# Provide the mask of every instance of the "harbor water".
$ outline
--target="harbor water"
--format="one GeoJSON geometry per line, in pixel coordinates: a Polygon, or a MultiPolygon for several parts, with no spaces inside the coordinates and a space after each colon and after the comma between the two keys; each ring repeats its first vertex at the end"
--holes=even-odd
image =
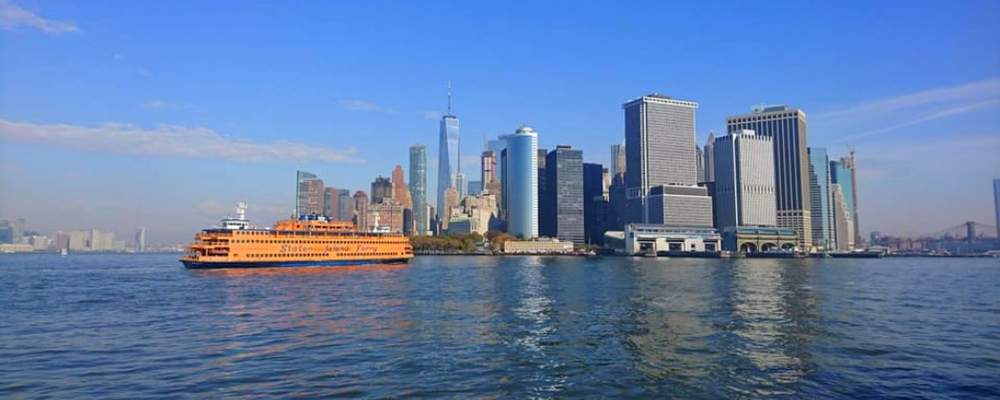
{"type": "Polygon", "coordinates": [[[0,257],[0,398],[218,398],[222,397],[499,398],[881,398],[1000,397],[1000,262],[995,259],[932,258],[740,260],[640,258],[418,256],[408,265],[349,268],[300,268],[249,270],[185,270],[174,255],[13,255],[0,257]]]}

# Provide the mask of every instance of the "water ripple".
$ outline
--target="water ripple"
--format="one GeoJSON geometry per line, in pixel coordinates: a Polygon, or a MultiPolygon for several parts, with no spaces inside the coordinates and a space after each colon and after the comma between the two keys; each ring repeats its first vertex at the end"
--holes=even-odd
{"type": "Polygon", "coordinates": [[[0,397],[115,398],[160,397],[565,398],[760,398],[1000,397],[1000,266],[994,260],[972,259],[796,260],[707,260],[697,259],[494,257],[420,257],[408,266],[204,271],[183,270],[172,255],[71,255],[1,255],[0,260],[0,397]]]}

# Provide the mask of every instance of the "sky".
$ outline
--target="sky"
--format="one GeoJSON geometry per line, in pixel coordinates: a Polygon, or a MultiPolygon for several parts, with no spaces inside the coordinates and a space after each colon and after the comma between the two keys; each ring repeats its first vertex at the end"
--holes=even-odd
{"type": "Polygon", "coordinates": [[[476,176],[483,140],[514,131],[522,123],[536,128],[542,149],[565,143],[583,150],[585,161],[608,164],[611,144],[623,141],[623,102],[653,92],[698,102],[696,136],[702,145],[710,132],[725,132],[725,117],[745,113],[758,104],[785,104],[805,110],[808,120],[808,144],[839,158],[855,147],[858,163],[861,230],[919,236],[972,220],[993,225],[992,179],[1000,173],[1000,2],[708,2],[470,2],[66,1],[0,0],[0,219],[26,217],[28,229],[43,232],[96,228],[128,236],[138,226],[147,226],[151,243],[187,242],[196,230],[215,224],[241,199],[250,203],[249,218],[267,225],[293,211],[295,169],[317,173],[328,186],[367,191],[375,175],[388,176],[396,163],[408,168],[408,146],[427,145],[429,197],[433,205],[439,116],[445,111],[447,83],[453,83],[453,111],[461,120],[463,171],[476,176]]]}

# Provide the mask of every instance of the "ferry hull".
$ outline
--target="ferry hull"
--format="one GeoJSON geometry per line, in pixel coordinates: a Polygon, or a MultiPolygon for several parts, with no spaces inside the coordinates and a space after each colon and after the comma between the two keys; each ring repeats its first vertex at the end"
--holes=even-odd
{"type": "Polygon", "coordinates": [[[292,267],[345,267],[378,264],[399,264],[408,262],[409,258],[403,258],[399,259],[381,259],[359,260],[329,260],[307,261],[235,261],[231,262],[221,261],[214,261],[210,262],[187,260],[182,259],[181,261],[184,266],[189,269],[211,269],[234,268],[269,268],[292,267]]]}

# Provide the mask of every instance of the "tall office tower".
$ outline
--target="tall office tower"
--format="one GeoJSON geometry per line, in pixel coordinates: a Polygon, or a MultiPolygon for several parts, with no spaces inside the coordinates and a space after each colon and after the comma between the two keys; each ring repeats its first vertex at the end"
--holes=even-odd
{"type": "Polygon", "coordinates": [[[357,230],[361,232],[368,232],[368,220],[367,222],[369,199],[367,195],[364,191],[356,191],[353,197],[354,202],[353,213],[353,218],[352,218],[357,230]]]}
{"type": "Polygon", "coordinates": [[[468,181],[467,186],[468,196],[473,196],[478,195],[482,193],[484,189],[482,181],[476,180],[474,181],[468,181]]]}
{"type": "Polygon", "coordinates": [[[617,175],[626,173],[626,145],[624,139],[621,144],[615,144],[611,145],[611,151],[610,172],[612,180],[617,175]]]}
{"type": "Polygon", "coordinates": [[[547,198],[546,191],[548,190],[546,168],[546,164],[548,151],[545,149],[537,149],[537,161],[538,215],[538,229],[539,235],[546,236],[555,228],[548,225],[551,220],[543,217],[555,211],[549,209],[550,204],[544,200],[547,198]]]}
{"type": "Polygon", "coordinates": [[[428,218],[426,204],[426,150],[424,145],[414,145],[410,147],[410,181],[409,183],[413,206],[413,214],[415,235],[426,235],[428,231],[428,218]]]}
{"type": "Polygon", "coordinates": [[[998,178],[993,180],[993,185],[995,213],[995,219],[997,232],[997,238],[1000,242],[1000,178],[998,178]]]}
{"type": "Polygon", "coordinates": [[[605,221],[605,229],[608,230],[620,231],[624,230],[624,224],[626,213],[627,198],[626,193],[626,187],[623,174],[618,174],[613,177],[609,189],[609,194],[608,211],[605,221]]]}
{"type": "Polygon", "coordinates": [[[401,165],[396,165],[392,173],[393,197],[395,199],[406,209],[412,209],[413,205],[411,195],[408,187],[404,178],[404,172],[401,165]]]}
{"type": "Polygon", "coordinates": [[[604,191],[604,178],[608,170],[600,164],[592,163],[583,163],[583,180],[582,184],[583,194],[584,232],[585,238],[585,242],[589,244],[603,244],[604,224],[604,218],[607,206],[607,200],[604,191]]]}
{"type": "MultiPolygon", "coordinates": [[[[546,166],[548,150],[544,149],[537,149],[537,175],[539,195],[539,205],[540,209],[546,206],[541,203],[545,190],[547,190],[548,186],[546,182],[547,175],[546,172],[546,166]]],[[[539,229],[541,229],[542,220],[539,220],[539,229]]]]}
{"type": "Polygon", "coordinates": [[[710,132],[708,138],[708,140],[704,148],[704,155],[703,180],[700,182],[714,182],[715,180],[714,144],[715,140],[714,133],[710,132]]]}
{"type": "Polygon", "coordinates": [[[775,179],[775,189],[777,200],[777,218],[778,226],[792,228],[798,235],[798,246],[802,249],[806,249],[812,245],[811,192],[809,188],[806,117],[802,110],[789,108],[784,105],[754,108],[750,114],[727,117],[728,130],[752,129],[759,135],[771,137],[774,145],[775,179]]]}
{"type": "Polygon", "coordinates": [[[437,205],[438,213],[442,213],[444,209],[444,192],[449,188],[455,186],[455,176],[459,171],[460,156],[459,155],[459,142],[460,138],[459,129],[459,120],[456,116],[452,114],[451,99],[451,86],[449,81],[448,94],[448,110],[446,115],[442,116],[440,123],[439,130],[438,174],[437,187],[437,205]]]}
{"type": "Polygon", "coordinates": [[[812,233],[813,245],[825,251],[836,247],[833,241],[833,223],[832,208],[830,204],[830,185],[831,181],[829,167],[830,163],[826,149],[809,147],[808,151],[809,159],[810,205],[812,221],[812,233]]]}
{"type": "MultiPolygon", "coordinates": [[[[132,239],[132,249],[137,252],[141,253],[146,251],[146,227],[142,226],[135,229],[135,235],[132,239]]],[[[57,242],[59,237],[56,235],[57,242]]]]}
{"type": "Polygon", "coordinates": [[[496,179],[497,153],[492,150],[486,150],[481,155],[481,180],[484,190],[488,188],[490,183],[494,182],[496,179]]]}
{"type": "Polygon", "coordinates": [[[138,227],[135,233],[134,240],[134,250],[137,252],[146,252],[146,227],[138,227]]]}
{"type": "Polygon", "coordinates": [[[699,183],[706,182],[705,176],[704,161],[704,157],[702,148],[696,144],[695,147],[696,160],[695,164],[696,166],[697,182],[699,183]]]}
{"type": "Polygon", "coordinates": [[[13,244],[13,228],[11,225],[9,220],[0,220],[0,244],[13,244]]]}
{"type": "Polygon", "coordinates": [[[721,229],[742,226],[776,226],[776,211],[774,184],[774,163],[772,138],[757,135],[751,130],[733,131],[728,135],[717,138],[713,146],[715,166],[714,203],[717,227],[721,229]]]}
{"type": "MultiPolygon", "coordinates": [[[[676,100],[657,94],[651,94],[628,102],[623,105],[625,117],[626,161],[625,183],[627,187],[628,209],[627,223],[646,223],[660,218],[650,216],[660,214],[662,210],[649,211],[647,200],[651,188],[664,185],[693,186],[697,185],[697,175],[695,165],[695,113],[698,106],[696,102],[676,100]]],[[[711,214],[711,207],[709,198],[709,214],[711,214]]]]}
{"type": "Polygon", "coordinates": [[[386,177],[379,176],[371,183],[371,198],[370,196],[371,203],[380,203],[387,199],[393,199],[393,187],[391,179],[386,177]]]}
{"type": "Polygon", "coordinates": [[[850,170],[851,180],[850,196],[851,208],[855,242],[855,246],[859,247],[863,245],[863,243],[859,221],[859,203],[858,199],[859,193],[858,189],[857,166],[853,146],[849,152],[848,157],[841,159],[842,164],[850,170]]]}
{"type": "Polygon", "coordinates": [[[297,215],[323,215],[324,191],[323,181],[314,174],[303,171],[297,171],[296,200],[296,205],[295,207],[297,215]]]}
{"type": "Polygon", "coordinates": [[[468,183],[466,178],[463,173],[460,172],[455,175],[455,184],[454,186],[458,195],[460,199],[465,197],[468,193],[468,183]]]}
{"type": "Polygon", "coordinates": [[[848,217],[851,221],[852,231],[854,235],[851,239],[855,246],[861,246],[862,243],[860,238],[857,207],[857,191],[856,170],[854,161],[853,150],[850,155],[839,160],[830,162],[831,183],[835,183],[839,184],[844,196],[844,200],[848,211],[848,217]]]}
{"type": "Polygon", "coordinates": [[[848,199],[844,192],[842,183],[831,183],[830,187],[831,199],[831,206],[833,210],[834,232],[835,249],[839,250],[852,250],[855,246],[854,238],[855,236],[848,199]]]}
{"type": "Polygon", "coordinates": [[[338,220],[348,221],[352,220],[354,208],[353,199],[349,190],[345,189],[336,189],[337,201],[338,208],[336,214],[338,220]]]}
{"type": "Polygon", "coordinates": [[[541,225],[546,227],[547,231],[539,233],[543,235],[580,244],[585,243],[584,224],[583,159],[581,150],[573,150],[571,146],[561,145],[546,155],[545,181],[547,186],[544,192],[546,196],[539,201],[546,203],[545,209],[548,213],[539,215],[539,221],[541,225]]]}
{"type": "Polygon", "coordinates": [[[17,244],[22,244],[26,243],[24,236],[26,221],[24,218],[16,218],[13,225],[12,230],[12,243],[17,244]]]}
{"type": "Polygon", "coordinates": [[[611,184],[611,176],[609,172],[608,168],[602,168],[602,195],[604,200],[607,201],[609,197],[609,192],[611,184]]]}
{"type": "Polygon", "coordinates": [[[338,220],[340,219],[339,212],[339,193],[337,189],[332,187],[325,187],[324,192],[324,207],[323,215],[331,219],[338,220]]]}
{"type": "Polygon", "coordinates": [[[501,181],[505,207],[508,233],[527,239],[538,237],[538,150],[538,134],[531,128],[523,125],[514,134],[506,136],[506,147],[503,153],[501,181]]]}

